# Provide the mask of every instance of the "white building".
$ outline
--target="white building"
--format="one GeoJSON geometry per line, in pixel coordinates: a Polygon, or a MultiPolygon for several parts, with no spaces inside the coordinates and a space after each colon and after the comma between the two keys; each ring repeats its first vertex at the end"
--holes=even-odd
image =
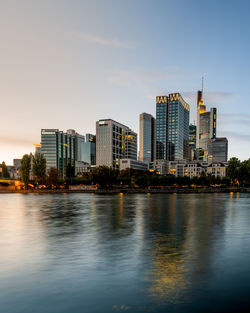
{"type": "Polygon", "coordinates": [[[114,168],[119,169],[119,159],[130,159],[137,160],[137,134],[130,129],[126,126],[111,119],[104,119],[96,122],[96,165],[99,166],[105,165],[114,168]]]}
{"type": "Polygon", "coordinates": [[[142,170],[148,170],[148,163],[146,162],[142,162],[137,160],[131,159],[121,159],[118,161],[120,162],[119,165],[120,172],[122,170],[128,169],[127,168],[131,169],[142,170]]]}

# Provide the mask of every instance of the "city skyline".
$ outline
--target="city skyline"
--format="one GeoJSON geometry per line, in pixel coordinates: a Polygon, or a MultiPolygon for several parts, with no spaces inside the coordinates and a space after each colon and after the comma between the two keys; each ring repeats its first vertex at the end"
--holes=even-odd
{"type": "Polygon", "coordinates": [[[229,147],[229,157],[236,156],[243,160],[249,158],[250,111],[246,91],[250,81],[247,65],[249,43],[245,40],[249,24],[247,16],[249,5],[243,2],[241,7],[238,2],[214,1],[197,6],[195,1],[160,1],[156,3],[146,1],[128,2],[124,3],[97,1],[72,1],[36,2],[28,1],[7,3],[1,0],[0,5],[2,49],[0,53],[1,71],[0,78],[2,89],[0,97],[2,111],[0,143],[0,153],[1,161],[11,164],[13,159],[35,150],[32,145],[40,142],[40,128],[76,129],[79,134],[95,133],[95,122],[100,119],[111,118],[127,125],[139,135],[139,113],[146,112],[155,117],[155,96],[178,91],[191,106],[190,124],[196,119],[196,92],[201,86],[201,77],[205,76],[204,91],[204,103],[209,111],[212,106],[218,109],[218,122],[217,137],[228,137],[229,147]],[[180,23],[175,23],[177,12],[180,23]]]}

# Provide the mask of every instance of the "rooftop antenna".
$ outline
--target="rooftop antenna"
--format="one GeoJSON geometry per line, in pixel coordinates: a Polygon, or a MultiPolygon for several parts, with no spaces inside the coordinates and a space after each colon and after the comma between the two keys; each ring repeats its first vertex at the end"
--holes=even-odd
{"type": "Polygon", "coordinates": [[[202,77],[202,93],[203,95],[204,83],[204,77],[202,77]]]}

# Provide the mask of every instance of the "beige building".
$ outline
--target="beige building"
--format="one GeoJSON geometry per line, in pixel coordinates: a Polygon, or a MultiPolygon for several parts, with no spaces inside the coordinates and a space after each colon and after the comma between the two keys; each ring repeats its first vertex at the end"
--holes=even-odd
{"type": "Polygon", "coordinates": [[[96,122],[96,165],[101,166],[103,165],[118,169],[120,164],[119,159],[130,159],[137,160],[137,134],[128,127],[122,124],[111,119],[104,119],[96,122]]]}

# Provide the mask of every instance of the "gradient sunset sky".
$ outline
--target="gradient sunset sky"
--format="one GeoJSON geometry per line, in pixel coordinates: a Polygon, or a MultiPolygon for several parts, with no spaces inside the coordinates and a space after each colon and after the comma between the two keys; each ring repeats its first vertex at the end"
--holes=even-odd
{"type": "Polygon", "coordinates": [[[146,112],[155,115],[155,96],[179,91],[191,107],[191,122],[195,120],[196,100],[196,91],[201,88],[201,77],[204,76],[204,98],[207,108],[217,107],[218,113],[217,136],[229,137],[229,157],[234,156],[244,159],[250,158],[250,105],[249,95],[250,77],[249,73],[250,43],[249,35],[250,23],[249,15],[250,5],[249,1],[179,0],[168,1],[120,0],[37,0],[23,1],[1,0],[0,5],[0,101],[1,105],[0,140],[0,162],[4,161],[11,166],[13,158],[21,158],[23,154],[35,151],[33,145],[40,142],[40,128],[58,128],[63,131],[73,127],[79,133],[95,133],[95,121],[102,118],[112,118],[139,132],[139,113],[146,112]]]}

